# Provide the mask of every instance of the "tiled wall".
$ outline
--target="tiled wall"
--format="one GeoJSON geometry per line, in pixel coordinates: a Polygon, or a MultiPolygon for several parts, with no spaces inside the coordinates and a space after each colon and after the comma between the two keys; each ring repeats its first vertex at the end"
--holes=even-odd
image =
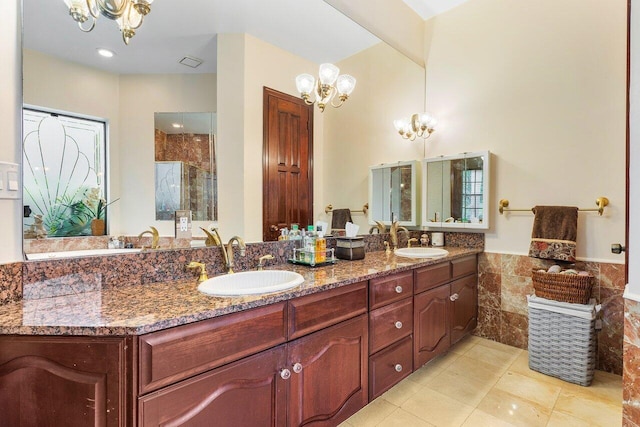
{"type": "MultiPolygon", "coordinates": [[[[531,277],[532,269],[547,268],[555,262],[517,255],[488,253],[480,253],[479,272],[479,321],[475,334],[484,337],[516,347],[527,348],[528,336],[528,309],[526,296],[534,293],[531,277]]],[[[589,271],[595,278],[592,295],[602,305],[601,316],[604,328],[598,333],[598,369],[622,375],[623,307],[623,294],[625,282],[624,274],[624,265],[592,262],[577,262],[576,268],[589,271]]]]}
{"type": "Polygon", "coordinates": [[[626,298],[625,303],[624,326],[624,361],[623,384],[623,425],[629,427],[639,427],[640,417],[640,303],[626,298]]]}

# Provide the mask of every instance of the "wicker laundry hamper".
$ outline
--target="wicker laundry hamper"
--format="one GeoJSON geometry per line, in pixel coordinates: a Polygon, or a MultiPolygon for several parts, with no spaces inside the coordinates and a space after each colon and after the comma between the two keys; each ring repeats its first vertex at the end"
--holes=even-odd
{"type": "Polygon", "coordinates": [[[595,329],[595,319],[600,308],[593,299],[589,304],[575,304],[555,301],[529,295],[528,300],[529,324],[529,337],[528,344],[530,369],[574,383],[585,386],[589,386],[593,379],[596,362],[596,355],[597,347],[595,329]]]}
{"type": "Polygon", "coordinates": [[[536,296],[543,298],[562,302],[566,302],[580,304],[587,304],[590,300],[593,278],[593,276],[589,275],[566,274],[560,273],[551,273],[544,271],[532,270],[532,281],[536,296]]]}

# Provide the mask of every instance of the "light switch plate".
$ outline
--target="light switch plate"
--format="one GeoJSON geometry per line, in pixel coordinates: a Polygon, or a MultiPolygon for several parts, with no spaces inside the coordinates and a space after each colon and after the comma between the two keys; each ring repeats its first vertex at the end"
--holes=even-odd
{"type": "Polygon", "coordinates": [[[20,165],[16,163],[4,162],[0,162],[0,199],[11,199],[16,200],[20,198],[21,194],[20,187],[21,187],[20,176],[20,165]]]}

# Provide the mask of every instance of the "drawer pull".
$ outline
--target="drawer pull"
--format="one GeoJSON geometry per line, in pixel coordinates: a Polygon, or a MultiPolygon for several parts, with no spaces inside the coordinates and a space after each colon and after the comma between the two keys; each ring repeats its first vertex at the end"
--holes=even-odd
{"type": "Polygon", "coordinates": [[[395,287],[395,292],[399,294],[401,294],[403,291],[403,287],[399,285],[395,287]]]}
{"type": "Polygon", "coordinates": [[[456,293],[452,295],[451,294],[450,299],[452,301],[456,301],[459,297],[460,296],[456,293]]]}
{"type": "Polygon", "coordinates": [[[395,323],[395,327],[398,329],[400,329],[404,326],[403,325],[401,321],[396,321],[395,323]]]}
{"type": "Polygon", "coordinates": [[[297,374],[299,374],[302,370],[302,365],[299,363],[295,363],[293,366],[293,372],[297,374]]]}
{"type": "Polygon", "coordinates": [[[396,372],[401,372],[403,369],[402,365],[400,364],[396,364],[394,367],[396,372]]]}
{"type": "Polygon", "coordinates": [[[291,373],[290,370],[285,368],[280,371],[280,375],[282,379],[286,380],[290,378],[291,377],[291,373]]]}

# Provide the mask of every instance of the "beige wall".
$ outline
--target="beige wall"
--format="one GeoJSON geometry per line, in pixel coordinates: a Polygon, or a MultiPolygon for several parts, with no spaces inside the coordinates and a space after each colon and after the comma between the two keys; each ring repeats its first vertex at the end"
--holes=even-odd
{"type": "Polygon", "coordinates": [[[424,27],[422,18],[411,9],[407,4],[400,0],[323,0],[326,2],[399,51],[421,66],[424,66],[424,40],[423,35],[424,27]]]}
{"type": "Polygon", "coordinates": [[[605,6],[599,0],[542,0],[535,2],[495,0],[471,0],[466,3],[426,22],[427,66],[426,107],[440,119],[439,128],[430,141],[428,151],[429,156],[487,149],[495,154],[491,204],[492,226],[486,237],[486,251],[526,254],[533,216],[529,214],[498,215],[497,208],[499,198],[509,199],[512,207],[528,208],[540,203],[594,207],[596,197],[607,196],[611,202],[602,218],[593,213],[580,214],[577,255],[582,258],[622,263],[624,257],[611,254],[609,248],[611,242],[625,242],[625,108],[626,52],[626,1],[612,0],[605,6]]]}
{"type": "MultiPolygon", "coordinates": [[[[424,110],[424,69],[383,42],[337,63],[343,73],[351,74],[357,78],[355,90],[345,104],[339,108],[327,107],[325,113],[324,192],[322,199],[316,198],[316,203],[332,204],[334,208],[347,208],[359,211],[368,200],[368,181],[369,165],[419,159],[423,157],[423,144],[421,140],[411,142],[401,138],[393,126],[393,120],[424,110]]],[[[360,232],[366,233],[369,228],[367,216],[356,212],[352,217],[355,223],[360,226],[360,232]]],[[[321,218],[330,222],[331,218],[322,212],[321,218]]]]}
{"type": "Polygon", "coordinates": [[[107,120],[109,132],[109,200],[121,199],[110,207],[110,234],[137,234],[151,225],[157,227],[161,234],[171,236],[174,232],[172,222],[155,221],[154,112],[216,112],[216,79],[214,74],[200,74],[118,75],[101,71],[32,51],[26,50],[24,56],[24,103],[32,105],[45,107],[107,120]]]}
{"type": "MultiPolygon", "coordinates": [[[[156,74],[152,75],[121,75],[120,80],[120,115],[121,129],[120,134],[121,148],[119,153],[120,173],[122,188],[120,196],[122,233],[137,234],[153,225],[157,228],[162,236],[174,236],[174,224],[169,221],[155,221],[155,209],[154,112],[216,112],[216,74],[156,74]]],[[[194,234],[198,226],[208,224],[193,222],[194,234]]]]}
{"type": "MultiPolygon", "coordinates": [[[[0,58],[4,58],[0,63],[0,127],[3,132],[3,136],[0,140],[0,161],[15,163],[21,163],[21,99],[22,95],[21,80],[21,44],[20,0],[5,0],[0,3],[0,58]]],[[[0,216],[2,223],[0,230],[0,264],[22,260],[22,200],[0,200],[0,216]]]]}
{"type": "MultiPolygon", "coordinates": [[[[223,34],[218,36],[218,100],[220,149],[219,154],[220,170],[220,230],[225,239],[239,233],[247,241],[262,241],[262,166],[263,132],[263,86],[296,96],[295,75],[305,72],[316,74],[318,65],[246,34],[223,34]]],[[[323,117],[316,111],[314,118],[314,210],[316,217],[322,209],[322,168],[323,138],[323,117]]]]}

